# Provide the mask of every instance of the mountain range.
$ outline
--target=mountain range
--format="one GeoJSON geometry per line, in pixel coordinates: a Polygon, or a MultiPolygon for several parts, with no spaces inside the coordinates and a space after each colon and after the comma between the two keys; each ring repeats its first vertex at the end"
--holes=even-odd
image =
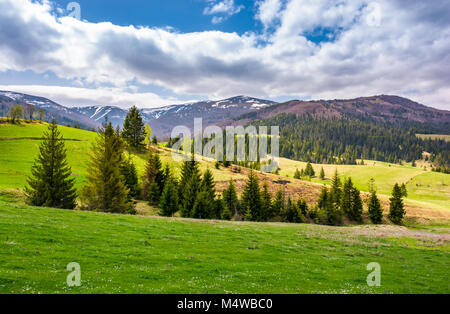
{"type": "MultiPolygon", "coordinates": [[[[405,123],[418,129],[425,133],[450,133],[450,111],[431,108],[402,97],[385,95],[343,100],[328,100],[306,101],[294,100],[281,103],[245,96],[239,96],[217,101],[209,100],[177,105],[173,105],[157,108],[143,108],[141,111],[144,121],[151,126],[153,134],[162,139],[170,136],[171,130],[177,125],[184,125],[190,128],[193,127],[194,118],[203,118],[203,126],[215,124],[220,126],[233,125],[244,125],[252,121],[266,119],[282,114],[308,115],[328,118],[351,117],[361,120],[369,120],[401,125],[405,123]]],[[[0,91],[0,114],[5,116],[12,105],[17,104],[23,105],[30,104],[46,110],[48,119],[53,116],[59,124],[76,126],[88,129],[98,128],[106,118],[116,126],[122,125],[127,113],[126,109],[110,106],[66,107],[46,98],[8,91],[0,91]]]]}

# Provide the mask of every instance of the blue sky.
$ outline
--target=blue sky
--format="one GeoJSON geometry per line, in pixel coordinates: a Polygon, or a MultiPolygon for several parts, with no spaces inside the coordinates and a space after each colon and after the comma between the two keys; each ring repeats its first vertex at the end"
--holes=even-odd
{"type": "Polygon", "coordinates": [[[443,0],[436,0],[431,3],[415,0],[340,0],[167,0],[163,1],[133,0],[78,0],[81,10],[81,20],[68,17],[67,0],[1,0],[0,5],[0,88],[44,96],[69,106],[88,105],[106,105],[152,107],[203,99],[220,99],[241,94],[280,101],[292,99],[324,99],[347,98],[380,94],[393,94],[410,98],[430,106],[449,109],[450,89],[450,2],[443,0]]]}

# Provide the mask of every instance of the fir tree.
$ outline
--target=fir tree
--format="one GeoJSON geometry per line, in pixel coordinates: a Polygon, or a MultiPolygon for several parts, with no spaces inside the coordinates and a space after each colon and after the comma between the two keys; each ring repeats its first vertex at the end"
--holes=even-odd
{"type": "Polygon", "coordinates": [[[120,166],[122,163],[122,156],[124,149],[124,144],[119,134],[119,130],[114,130],[110,121],[107,125],[106,122],[99,131],[97,139],[91,150],[88,166],[87,184],[83,188],[82,193],[83,207],[89,210],[95,210],[116,213],[135,213],[134,208],[128,197],[129,191],[125,184],[125,180],[120,171],[120,166]]]}
{"type": "Polygon", "coordinates": [[[375,190],[373,190],[370,197],[369,201],[368,210],[368,214],[369,218],[373,224],[380,224],[382,221],[382,210],[380,202],[378,198],[375,190]]]}
{"type": "Polygon", "coordinates": [[[140,193],[140,189],[139,187],[137,171],[135,165],[130,157],[126,158],[124,158],[120,167],[122,176],[124,177],[125,183],[125,184],[129,190],[129,198],[133,198],[137,197],[140,193]]]}
{"type": "Polygon", "coordinates": [[[305,169],[305,175],[311,177],[311,178],[315,176],[315,172],[310,162],[308,162],[305,169]]]}
{"type": "Polygon", "coordinates": [[[230,212],[231,213],[231,217],[239,213],[239,201],[237,195],[235,186],[232,179],[230,179],[230,182],[227,188],[222,193],[222,195],[224,203],[226,210],[230,212]]]}
{"type": "Polygon", "coordinates": [[[405,199],[408,195],[407,189],[405,183],[402,183],[401,188],[402,197],[405,197],[405,199]]]}
{"type": "Polygon", "coordinates": [[[271,213],[271,200],[272,196],[269,191],[268,189],[268,185],[267,181],[264,181],[261,192],[261,211],[260,220],[262,221],[266,221],[271,218],[272,218],[271,213]]]}
{"type": "Polygon", "coordinates": [[[193,218],[203,219],[207,219],[211,218],[211,204],[210,202],[208,193],[206,191],[202,191],[198,193],[192,209],[192,214],[191,214],[193,218]]]}
{"type": "Polygon", "coordinates": [[[352,208],[352,196],[353,184],[351,178],[348,178],[345,182],[343,188],[341,198],[340,207],[342,211],[342,212],[348,216],[352,208]]]}
{"type": "MultiPolygon", "coordinates": [[[[182,217],[193,217],[194,213],[193,212],[194,206],[197,199],[197,195],[199,194],[202,182],[197,162],[191,162],[190,177],[187,182],[182,191],[180,185],[180,190],[183,194],[183,199],[181,205],[181,213],[182,217]]],[[[207,202],[206,201],[210,199],[209,197],[210,195],[205,192],[206,196],[203,195],[202,203],[198,206],[203,206],[203,201],[207,202]]],[[[203,216],[203,212],[200,212],[196,214],[198,215],[199,213],[203,216]]],[[[204,208],[199,208],[197,209],[203,211],[204,208]]],[[[201,218],[200,216],[196,218],[201,218]]]]}
{"type": "Polygon", "coordinates": [[[42,206],[69,209],[75,208],[76,204],[76,190],[74,187],[74,179],[70,178],[71,174],[71,169],[67,162],[65,144],[63,138],[58,129],[55,121],[53,120],[44,133],[43,140],[40,145],[39,150],[40,152],[31,169],[32,175],[27,178],[28,187],[25,190],[29,203],[35,206],[42,206]]]}
{"type": "Polygon", "coordinates": [[[341,221],[341,214],[339,209],[332,201],[332,196],[327,187],[324,185],[319,196],[318,203],[317,205],[319,209],[319,218],[322,223],[329,225],[338,225],[341,221]]]}
{"type": "Polygon", "coordinates": [[[308,208],[307,203],[306,201],[302,199],[298,199],[297,204],[298,207],[300,211],[304,218],[306,218],[308,214],[308,208]]]}
{"type": "Polygon", "coordinates": [[[159,205],[160,209],[160,215],[163,216],[172,217],[178,210],[179,203],[178,198],[178,190],[177,185],[175,180],[172,176],[166,177],[166,183],[164,187],[163,193],[162,193],[159,205]]]}
{"type": "Polygon", "coordinates": [[[248,221],[259,221],[261,218],[261,199],[259,185],[259,180],[256,174],[252,170],[248,177],[247,183],[244,189],[242,196],[242,205],[244,212],[244,219],[248,221]]]}
{"type": "Polygon", "coordinates": [[[362,218],[363,207],[361,198],[360,193],[360,191],[354,187],[351,192],[352,198],[352,204],[351,209],[349,213],[349,217],[350,219],[359,223],[362,223],[363,219],[362,218]]]}
{"type": "Polygon", "coordinates": [[[325,179],[325,173],[323,168],[322,166],[319,177],[322,181],[323,180],[325,179]]]}
{"type": "Polygon", "coordinates": [[[302,175],[298,169],[299,168],[297,168],[294,174],[294,178],[297,179],[301,179],[302,175]]]}
{"type": "Polygon", "coordinates": [[[272,217],[280,216],[283,211],[284,211],[285,201],[283,190],[280,188],[277,192],[274,199],[272,203],[272,217]]]}
{"type": "Polygon", "coordinates": [[[232,216],[230,211],[227,210],[225,206],[225,204],[221,196],[219,195],[214,201],[214,207],[213,214],[212,218],[217,219],[230,220],[232,216]]]}
{"type": "Polygon", "coordinates": [[[151,202],[153,205],[159,203],[159,198],[163,190],[164,186],[164,174],[162,170],[162,166],[158,151],[150,148],[144,174],[142,178],[142,190],[141,194],[143,199],[151,202]]]}
{"type": "Polygon", "coordinates": [[[137,150],[141,150],[144,146],[143,141],[144,143],[145,137],[145,129],[143,120],[141,114],[136,106],[132,106],[134,107],[130,108],[125,119],[123,127],[122,136],[129,145],[131,147],[137,150]]]}
{"type": "Polygon", "coordinates": [[[401,187],[396,183],[394,187],[392,192],[392,196],[390,199],[390,203],[389,218],[393,223],[397,224],[401,224],[405,214],[404,206],[403,204],[401,187]]]}
{"type": "Polygon", "coordinates": [[[339,176],[337,169],[336,169],[332,179],[331,186],[331,199],[332,203],[336,205],[338,207],[340,207],[341,198],[342,194],[342,183],[339,176]]]}

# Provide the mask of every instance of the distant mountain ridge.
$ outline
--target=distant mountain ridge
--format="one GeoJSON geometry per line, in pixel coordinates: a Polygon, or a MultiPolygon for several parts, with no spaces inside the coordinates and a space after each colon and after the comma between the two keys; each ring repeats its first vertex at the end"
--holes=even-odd
{"type": "MultiPolygon", "coordinates": [[[[173,105],[157,108],[146,108],[140,109],[142,115],[145,122],[151,126],[153,134],[161,138],[167,138],[170,134],[173,128],[178,125],[184,125],[193,129],[194,118],[203,118],[203,126],[215,124],[223,120],[229,119],[250,112],[254,112],[275,104],[276,102],[245,96],[237,96],[226,99],[216,101],[210,100],[197,102],[186,104],[173,105]]],[[[99,106],[92,106],[90,107],[74,107],[73,110],[100,123],[107,117],[114,125],[122,125],[128,111],[122,108],[107,106],[103,107],[99,106]]]]}
{"type": "Polygon", "coordinates": [[[77,125],[81,128],[88,129],[94,129],[99,127],[100,123],[81,114],[70,108],[61,105],[53,101],[43,97],[8,91],[0,91],[0,111],[1,115],[6,116],[10,107],[16,104],[23,105],[21,106],[28,104],[33,105],[37,108],[43,108],[46,112],[46,120],[55,119],[58,124],[72,126],[77,125]]]}
{"type": "Polygon", "coordinates": [[[402,125],[407,124],[411,126],[416,126],[428,132],[439,132],[450,133],[450,111],[431,108],[402,97],[389,95],[378,95],[380,96],[365,97],[343,100],[326,100],[306,101],[294,100],[274,105],[260,110],[261,111],[249,113],[221,122],[221,125],[244,125],[253,121],[266,119],[274,117],[280,114],[293,114],[298,116],[309,115],[328,118],[350,117],[362,120],[369,120],[377,122],[383,122],[402,125]]]}

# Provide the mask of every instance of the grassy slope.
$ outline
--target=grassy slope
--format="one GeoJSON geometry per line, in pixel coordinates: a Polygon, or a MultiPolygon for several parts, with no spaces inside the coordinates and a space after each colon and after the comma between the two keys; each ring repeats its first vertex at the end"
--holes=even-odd
{"type": "Polygon", "coordinates": [[[382,227],[363,227],[339,228],[311,225],[242,223],[121,216],[98,213],[35,208],[0,201],[0,293],[177,293],[424,293],[450,293],[448,266],[450,259],[448,241],[415,240],[408,236],[392,237],[389,233],[396,234],[401,230],[384,231],[382,227]],[[82,287],[69,288],[65,283],[67,274],[66,265],[70,262],[77,262],[81,265],[82,287]],[[377,261],[381,266],[381,287],[368,287],[366,283],[366,264],[377,261]],[[386,237],[373,236],[368,228],[377,229],[386,237]]]}
{"type": "MultiPolygon", "coordinates": [[[[448,210],[450,201],[450,175],[430,172],[417,167],[393,165],[381,162],[366,161],[366,166],[338,165],[323,165],[327,180],[323,181],[313,177],[312,182],[330,184],[329,180],[336,169],[345,176],[351,176],[356,186],[363,191],[367,191],[367,183],[370,177],[375,177],[378,192],[387,199],[395,182],[407,183],[409,194],[407,202],[413,206],[441,210],[448,210]]],[[[34,159],[38,152],[39,138],[47,126],[36,123],[18,125],[0,124],[0,139],[21,138],[33,137],[37,139],[0,140],[0,189],[8,189],[21,188],[25,185],[26,176],[29,172],[34,159]]],[[[86,162],[90,146],[96,135],[92,132],[65,127],[59,128],[66,139],[76,139],[80,141],[67,141],[68,159],[74,173],[78,188],[83,184],[86,173],[86,162]]],[[[227,169],[216,170],[213,163],[203,162],[202,169],[210,168],[214,174],[216,181],[227,181],[232,177],[236,180],[245,180],[246,175],[232,173],[227,169]]],[[[293,177],[296,168],[304,168],[306,163],[281,158],[280,164],[281,170],[280,175],[293,177]]],[[[161,158],[164,163],[169,163],[178,172],[181,165],[173,161],[169,152],[162,152],[161,158]]],[[[143,172],[146,158],[144,154],[133,156],[139,172],[143,172]]],[[[318,174],[322,165],[312,165],[318,174]]],[[[290,184],[297,185],[296,181],[290,184]]]]}

